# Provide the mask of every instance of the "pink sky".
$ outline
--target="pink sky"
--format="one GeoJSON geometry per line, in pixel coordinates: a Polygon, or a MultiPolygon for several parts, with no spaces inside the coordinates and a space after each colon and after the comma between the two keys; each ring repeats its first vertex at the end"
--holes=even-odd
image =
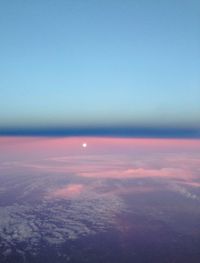
{"type": "Polygon", "coordinates": [[[0,158],[6,155],[7,156],[19,158],[21,154],[21,157],[26,158],[36,156],[43,156],[70,155],[85,154],[85,150],[87,154],[110,153],[121,153],[125,152],[146,151],[159,151],[163,152],[178,151],[200,151],[200,140],[196,140],[176,139],[147,139],[125,138],[98,138],[92,137],[84,138],[80,137],[74,138],[49,138],[15,137],[0,137],[0,158]],[[81,146],[83,142],[87,142],[87,149],[83,149],[81,146]]]}
{"type": "Polygon", "coordinates": [[[194,178],[199,174],[200,160],[200,140],[154,139],[103,138],[18,138],[14,137],[8,138],[1,137],[0,140],[0,169],[5,171],[8,170],[20,169],[25,171],[30,170],[37,172],[40,171],[44,172],[73,173],[84,177],[99,178],[115,178],[158,177],[181,178],[184,180],[194,178]],[[82,142],[87,142],[87,148],[82,147],[82,142]]]}

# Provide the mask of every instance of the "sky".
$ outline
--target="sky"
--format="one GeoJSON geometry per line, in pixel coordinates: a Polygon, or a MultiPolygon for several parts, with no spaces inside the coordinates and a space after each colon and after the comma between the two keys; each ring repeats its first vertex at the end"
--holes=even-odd
{"type": "Polygon", "coordinates": [[[129,135],[135,128],[139,133],[159,135],[159,132],[169,134],[171,130],[175,137],[184,135],[186,130],[187,137],[200,135],[200,13],[200,2],[196,0],[170,0],[166,1],[152,0],[100,0],[60,0],[10,1],[0,0],[0,73],[0,134],[7,135],[21,133],[36,133],[53,134],[57,130],[64,134],[69,129],[82,131],[89,129],[90,135],[100,128],[102,135],[105,128],[111,132],[117,129],[119,134],[121,130],[129,128],[129,135]]]}

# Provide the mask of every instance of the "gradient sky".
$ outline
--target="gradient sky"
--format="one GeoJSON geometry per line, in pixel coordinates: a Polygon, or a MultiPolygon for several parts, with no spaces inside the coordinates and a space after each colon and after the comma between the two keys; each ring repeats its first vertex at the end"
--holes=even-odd
{"type": "Polygon", "coordinates": [[[199,127],[200,111],[200,2],[196,0],[171,0],[165,1],[123,0],[75,0],[37,0],[33,1],[17,0],[0,0],[0,7],[0,70],[1,74],[0,83],[0,129],[20,127],[48,127],[105,126],[121,126],[172,127],[199,127]]]}

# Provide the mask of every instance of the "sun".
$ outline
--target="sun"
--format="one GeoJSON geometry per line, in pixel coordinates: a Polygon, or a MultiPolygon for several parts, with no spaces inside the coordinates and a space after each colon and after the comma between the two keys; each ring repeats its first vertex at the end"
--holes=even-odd
{"type": "Polygon", "coordinates": [[[82,145],[83,148],[86,148],[87,147],[87,143],[85,141],[82,145]]]}

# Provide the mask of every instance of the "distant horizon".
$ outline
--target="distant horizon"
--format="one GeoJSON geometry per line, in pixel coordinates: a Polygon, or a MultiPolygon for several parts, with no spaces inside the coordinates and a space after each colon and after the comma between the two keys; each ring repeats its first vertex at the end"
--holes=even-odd
{"type": "Polygon", "coordinates": [[[200,129],[196,127],[160,127],[152,126],[154,127],[146,126],[90,126],[86,127],[82,126],[78,127],[63,127],[14,127],[10,128],[6,127],[0,129],[0,136],[18,136],[55,137],[79,137],[83,136],[90,137],[107,137],[142,138],[192,138],[196,139],[200,138],[200,129]]]}

